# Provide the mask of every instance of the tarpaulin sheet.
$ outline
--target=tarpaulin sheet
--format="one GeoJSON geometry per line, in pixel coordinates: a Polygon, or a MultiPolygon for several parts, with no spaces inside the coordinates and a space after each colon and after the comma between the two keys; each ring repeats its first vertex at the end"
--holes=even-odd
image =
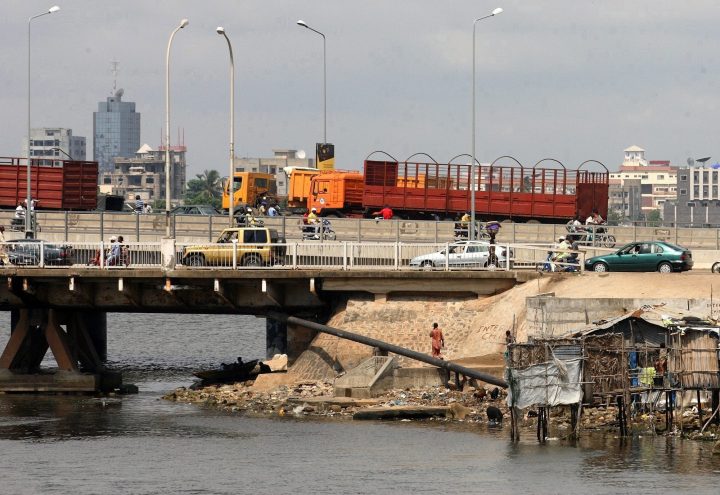
{"type": "Polygon", "coordinates": [[[507,404],[521,409],[535,405],[546,406],[566,405],[579,403],[582,398],[582,360],[577,358],[572,360],[552,361],[531,366],[521,370],[511,369],[507,370],[508,391],[507,404]]]}

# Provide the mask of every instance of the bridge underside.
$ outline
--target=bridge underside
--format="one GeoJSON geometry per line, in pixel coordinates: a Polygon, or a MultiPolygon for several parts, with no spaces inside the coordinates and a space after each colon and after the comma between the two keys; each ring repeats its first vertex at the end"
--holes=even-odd
{"type": "MultiPolygon", "coordinates": [[[[3,269],[4,283],[0,284],[0,310],[12,311],[11,335],[0,359],[0,391],[41,392],[113,390],[122,384],[120,375],[105,369],[106,347],[106,312],[241,314],[264,316],[270,312],[297,316],[322,323],[326,322],[337,302],[363,293],[382,298],[394,295],[425,297],[482,297],[498,293],[530,278],[533,274],[509,272],[480,272],[280,271],[270,269],[237,271],[221,270],[177,270],[173,271],[120,269],[116,270],[37,268],[3,269]],[[40,369],[40,364],[49,349],[58,363],[58,372],[48,373],[40,369]]],[[[314,335],[314,331],[267,319],[267,354],[288,353],[290,362],[309,345],[314,335]]]]}

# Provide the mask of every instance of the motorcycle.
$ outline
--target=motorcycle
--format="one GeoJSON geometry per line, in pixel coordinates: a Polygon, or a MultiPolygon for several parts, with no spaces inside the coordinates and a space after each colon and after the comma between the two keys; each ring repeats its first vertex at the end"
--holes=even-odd
{"type": "Polygon", "coordinates": [[[715,262],[712,266],[711,270],[713,274],[714,273],[720,273],[720,262],[715,262]]]}
{"type": "Polygon", "coordinates": [[[331,225],[331,222],[325,218],[323,218],[318,229],[316,230],[317,224],[301,224],[302,238],[304,240],[318,240],[322,238],[324,240],[336,240],[336,234],[331,225]]]}

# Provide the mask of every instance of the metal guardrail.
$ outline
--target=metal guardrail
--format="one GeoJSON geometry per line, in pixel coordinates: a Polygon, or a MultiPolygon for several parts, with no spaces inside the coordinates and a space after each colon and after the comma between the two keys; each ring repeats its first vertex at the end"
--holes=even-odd
{"type": "MultiPolygon", "coordinates": [[[[547,251],[553,249],[551,245],[499,244],[495,247],[498,256],[497,263],[490,262],[489,251],[479,254],[458,254],[451,251],[452,244],[411,243],[300,242],[249,245],[233,243],[174,243],[175,268],[200,269],[229,269],[233,270],[266,268],[281,269],[368,270],[488,270],[541,269],[547,261],[547,251]],[[429,254],[432,262],[426,263],[429,254]]],[[[78,242],[56,243],[37,241],[19,240],[0,244],[0,263],[4,266],[55,268],[84,267],[110,270],[131,268],[136,269],[148,268],[159,269],[164,267],[161,243],[98,243],[78,242]]],[[[584,260],[585,250],[578,254],[584,260]]]]}
{"type": "MultiPolygon", "coordinates": [[[[163,213],[141,214],[118,212],[65,212],[37,211],[38,223],[43,227],[37,237],[50,241],[95,241],[106,240],[112,235],[123,235],[127,241],[140,242],[159,242],[165,235],[165,217],[163,213]]],[[[430,221],[397,219],[376,221],[371,219],[349,218],[331,218],[331,223],[339,241],[361,242],[445,243],[455,240],[455,221],[430,221]]],[[[602,226],[608,230],[606,234],[614,236],[616,248],[631,242],[645,240],[659,240],[671,242],[691,249],[709,249],[720,250],[720,228],[713,228],[670,226],[602,226]]],[[[175,215],[171,217],[171,233],[180,242],[213,242],[229,224],[228,216],[175,215]]],[[[511,223],[503,223],[497,238],[498,242],[515,244],[521,243],[554,242],[559,236],[567,234],[566,224],[511,223]]],[[[263,217],[265,226],[276,229],[287,242],[301,241],[300,217],[281,216],[277,217],[263,217]]],[[[2,210],[0,214],[0,225],[5,225],[7,237],[25,235],[20,231],[13,233],[10,227],[14,211],[2,210]]],[[[604,244],[601,238],[594,236],[589,244],[598,246],[604,244]]]]}

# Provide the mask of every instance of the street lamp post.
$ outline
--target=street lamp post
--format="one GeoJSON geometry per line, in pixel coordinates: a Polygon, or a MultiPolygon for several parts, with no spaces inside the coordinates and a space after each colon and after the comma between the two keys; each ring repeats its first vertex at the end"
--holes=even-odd
{"type": "Polygon", "coordinates": [[[327,143],[327,137],[326,133],[327,127],[327,111],[326,113],[327,106],[326,77],[327,73],[326,68],[326,39],[325,35],[321,32],[309,26],[302,20],[298,20],[297,23],[298,25],[306,28],[322,36],[323,40],[323,98],[324,102],[323,111],[324,117],[323,144],[327,143]]]}
{"type": "Polygon", "coordinates": [[[234,61],[232,46],[230,41],[223,27],[217,27],[216,31],[226,39],[228,45],[230,60],[230,129],[229,164],[228,191],[229,189],[229,226],[233,227],[234,207],[234,141],[235,137],[234,132],[234,61]]]}
{"type": "Polygon", "coordinates": [[[170,64],[170,51],[173,39],[176,33],[181,29],[188,25],[188,19],[182,19],[179,25],[172,32],[168,42],[166,54],[166,109],[166,137],[165,148],[165,185],[166,189],[165,194],[166,237],[170,239],[170,191],[171,187],[170,168],[170,88],[169,84],[170,64]]]}
{"type": "Polygon", "coordinates": [[[52,151],[58,151],[66,156],[72,161],[74,160],[73,157],[62,149],[57,147],[51,148],[52,151]]]}
{"type": "Polygon", "coordinates": [[[474,241],[475,237],[476,212],[475,204],[476,188],[477,184],[476,173],[476,26],[479,21],[495,16],[503,12],[503,8],[496,8],[488,15],[475,19],[473,23],[473,36],[472,59],[472,157],[470,177],[471,209],[471,226],[469,230],[469,239],[474,241]]]}
{"type": "Polygon", "coordinates": [[[32,218],[31,175],[31,84],[31,23],[33,19],[46,15],[54,13],[60,10],[60,6],[54,5],[46,11],[28,18],[28,87],[27,110],[27,123],[28,127],[27,142],[28,147],[27,152],[27,159],[26,168],[27,180],[26,203],[27,209],[25,219],[25,228],[26,236],[33,237],[32,226],[32,218]]]}

